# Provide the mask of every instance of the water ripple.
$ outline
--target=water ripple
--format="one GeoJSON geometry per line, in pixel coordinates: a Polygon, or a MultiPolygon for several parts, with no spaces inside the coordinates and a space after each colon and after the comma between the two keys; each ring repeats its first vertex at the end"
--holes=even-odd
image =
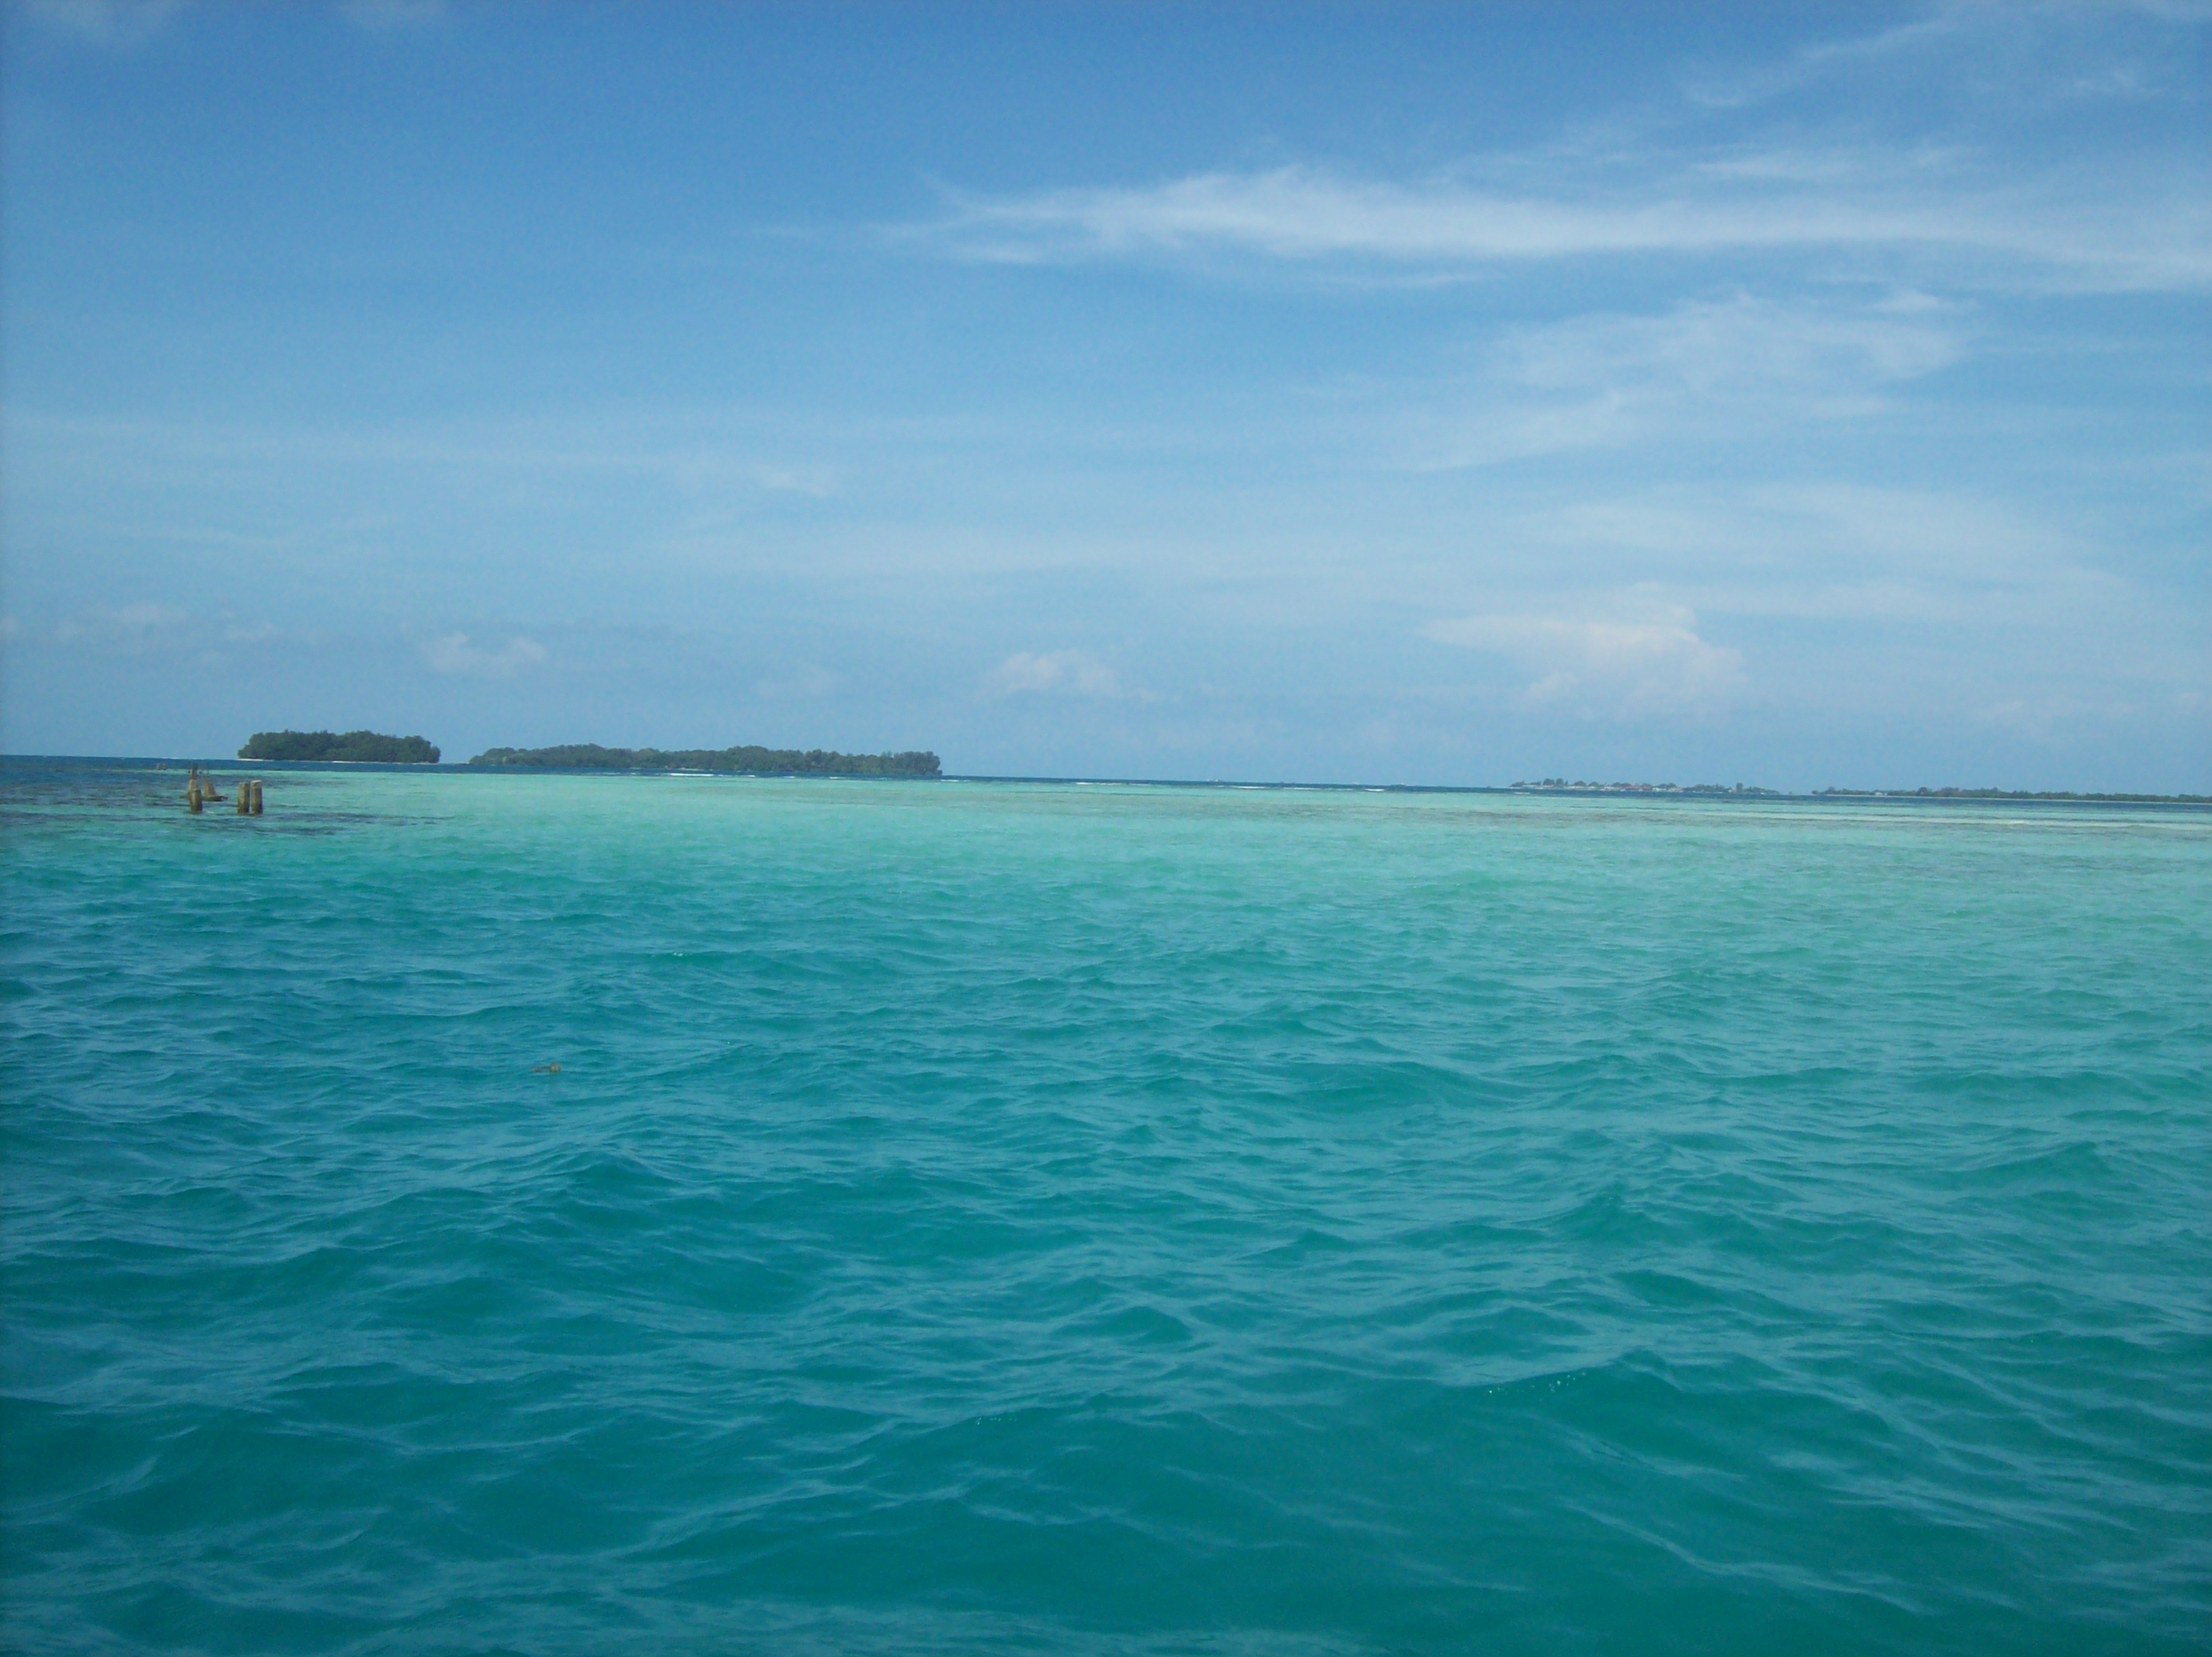
{"type": "Polygon", "coordinates": [[[264,819],[184,816],[167,773],[9,764],[0,773],[4,1341],[0,1341],[0,1635],[20,1651],[1550,1652],[1556,1650],[2202,1651],[2212,1598],[2212,819],[2203,815],[1133,789],[277,773],[264,819]]]}

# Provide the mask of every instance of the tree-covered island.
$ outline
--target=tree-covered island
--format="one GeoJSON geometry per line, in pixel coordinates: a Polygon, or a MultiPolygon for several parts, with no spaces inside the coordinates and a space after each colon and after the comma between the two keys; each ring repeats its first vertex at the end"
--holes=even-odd
{"type": "Polygon", "coordinates": [[[307,732],[288,731],[255,733],[239,751],[240,759],[254,761],[341,762],[381,763],[437,763],[441,750],[420,736],[395,737],[362,730],[337,734],[327,731],[307,732]]]}
{"type": "Polygon", "coordinates": [[[687,770],[730,774],[934,778],[942,775],[938,755],[925,750],[859,756],[823,750],[788,750],[744,745],[717,750],[674,750],[617,749],[586,744],[534,749],[491,748],[469,760],[470,766],[608,770],[687,770]]]}

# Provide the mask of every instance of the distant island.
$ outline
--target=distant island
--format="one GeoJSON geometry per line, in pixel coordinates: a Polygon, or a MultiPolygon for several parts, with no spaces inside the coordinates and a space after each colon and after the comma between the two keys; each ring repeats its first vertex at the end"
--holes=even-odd
{"type": "Polygon", "coordinates": [[[289,731],[255,733],[239,751],[240,759],[259,761],[334,762],[386,763],[436,763],[441,750],[420,736],[394,737],[362,729],[340,734],[328,731],[301,732],[289,731]]]}
{"type": "Polygon", "coordinates": [[[1790,796],[1784,791],[1743,785],[1583,781],[1555,778],[1511,783],[1513,792],[1687,796],[1743,798],[1991,801],[2036,801],[2120,804],[2212,804],[2212,796],[2185,794],[2108,793],[2061,791],[2011,791],[1995,788],[1926,787],[1893,790],[1824,788],[1808,796],[1790,796]]]}
{"type": "Polygon", "coordinates": [[[1909,790],[1882,790],[1828,788],[1817,792],[1816,798],[1868,798],[2069,801],[2122,804],[2212,804],[2212,796],[2185,794],[2169,795],[2116,792],[2079,792],[2069,791],[2013,791],[1993,788],[1923,787],[1909,790]]]}
{"type": "Polygon", "coordinates": [[[1718,796],[1755,796],[1778,797],[1779,791],[1741,784],[1723,785],[1711,783],[1684,785],[1671,783],[1583,781],[1553,778],[1533,781],[1517,781],[1510,786],[1513,791],[1718,796]]]}
{"type": "Polygon", "coordinates": [[[606,748],[597,744],[567,744],[539,749],[491,748],[469,760],[470,766],[615,770],[686,770],[729,774],[906,777],[935,778],[942,775],[939,756],[933,752],[914,751],[874,755],[851,755],[823,750],[784,750],[738,745],[719,750],[670,750],[606,748]]]}

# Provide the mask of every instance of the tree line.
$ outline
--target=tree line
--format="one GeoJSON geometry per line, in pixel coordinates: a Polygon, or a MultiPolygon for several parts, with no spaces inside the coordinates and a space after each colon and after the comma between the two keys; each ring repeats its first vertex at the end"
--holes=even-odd
{"type": "Polygon", "coordinates": [[[256,732],[239,751],[240,759],[258,761],[337,762],[395,763],[437,763],[441,750],[420,736],[397,737],[362,730],[337,734],[327,731],[307,732],[288,731],[256,732]]]}

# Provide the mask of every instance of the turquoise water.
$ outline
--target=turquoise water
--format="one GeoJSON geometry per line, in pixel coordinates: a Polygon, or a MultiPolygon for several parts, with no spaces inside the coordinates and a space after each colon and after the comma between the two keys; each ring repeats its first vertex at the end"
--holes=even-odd
{"type": "Polygon", "coordinates": [[[971,784],[269,772],[264,818],[183,813],[179,774],[9,764],[4,772],[4,1393],[0,1630],[12,1651],[995,1653],[2166,1652],[2212,1642],[2212,814],[971,784]]]}

